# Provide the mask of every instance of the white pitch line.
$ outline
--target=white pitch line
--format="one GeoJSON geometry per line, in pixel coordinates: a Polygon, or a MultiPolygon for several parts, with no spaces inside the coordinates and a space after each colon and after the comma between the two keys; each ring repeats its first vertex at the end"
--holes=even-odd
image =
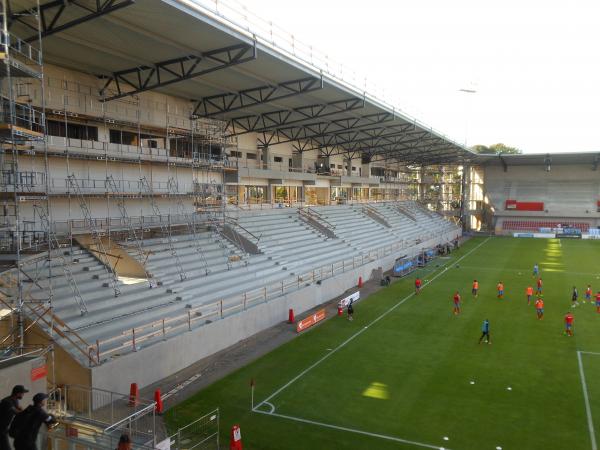
{"type": "Polygon", "coordinates": [[[413,441],[392,436],[386,435],[360,430],[316,421],[275,413],[270,413],[263,411],[254,411],[269,416],[273,416],[289,420],[333,429],[341,431],[349,432],[368,436],[377,438],[421,447],[430,449],[439,450],[441,449],[450,450],[449,448],[438,445],[434,445],[413,441]]]}
{"type": "Polygon", "coordinates": [[[600,357],[600,353],[598,352],[582,351],[578,351],[578,353],[584,354],[595,355],[599,355],[600,357]]]}
{"type": "MultiPolygon", "coordinates": [[[[331,351],[326,354],[310,366],[301,372],[287,383],[278,389],[256,406],[254,410],[258,409],[263,403],[267,402],[287,388],[314,368],[330,357],[373,325],[382,319],[416,294],[412,292],[372,321],[366,327],[362,328],[339,345],[331,351]]],[[[464,255],[455,261],[450,262],[450,264],[455,264],[461,261],[489,241],[492,237],[489,237],[464,255]]],[[[424,283],[422,289],[431,283],[446,272],[440,269],[440,272],[428,281],[424,283]]]]}
{"type": "Polygon", "coordinates": [[[582,352],[577,351],[578,362],[579,366],[579,370],[582,387],[583,392],[588,424],[589,431],[592,448],[592,450],[597,450],[597,446],[592,416],[590,404],[588,391],[584,373],[583,364],[581,356],[582,352]]]}

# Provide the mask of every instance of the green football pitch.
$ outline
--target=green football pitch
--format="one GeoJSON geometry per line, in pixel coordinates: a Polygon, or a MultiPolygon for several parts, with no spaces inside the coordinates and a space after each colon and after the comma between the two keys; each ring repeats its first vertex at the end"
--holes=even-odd
{"type": "Polygon", "coordinates": [[[587,284],[600,291],[600,241],[498,238],[476,238],[468,241],[448,259],[440,258],[417,272],[426,284],[419,296],[413,295],[414,276],[398,281],[356,304],[354,322],[336,316],[205,389],[178,406],[176,416],[166,415],[171,428],[184,423],[214,408],[220,407],[223,449],[228,447],[230,425],[240,424],[245,449],[259,450],[374,449],[531,450],[596,450],[595,430],[600,436],[600,317],[594,305],[582,303],[587,284]],[[545,319],[537,320],[534,305],[527,305],[525,291],[528,285],[535,286],[531,268],[538,262],[544,283],[545,319]],[[478,344],[483,319],[489,319],[492,344],[478,344]],[[568,311],[574,312],[574,337],[565,336],[563,318],[568,311]],[[462,314],[453,315],[452,296],[456,289],[462,294],[462,314]],[[571,308],[571,290],[577,285],[581,305],[571,308]],[[505,299],[495,298],[498,280],[505,283],[505,299]],[[481,284],[477,300],[470,294],[473,278],[481,284]],[[254,411],[251,407],[250,379],[256,380],[254,411]]]}

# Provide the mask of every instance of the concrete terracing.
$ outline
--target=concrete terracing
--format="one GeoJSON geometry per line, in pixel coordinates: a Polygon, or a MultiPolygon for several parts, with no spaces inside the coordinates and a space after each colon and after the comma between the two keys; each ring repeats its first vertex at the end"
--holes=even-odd
{"type": "MultiPolygon", "coordinates": [[[[360,276],[367,281],[378,268],[389,270],[398,256],[416,254],[424,248],[447,242],[461,234],[456,227],[439,216],[427,214],[416,203],[402,204],[416,218],[416,222],[400,212],[397,204],[385,203],[370,206],[391,226],[387,227],[365,213],[360,205],[354,205],[316,208],[316,212],[335,228],[336,238],[327,237],[300,219],[296,208],[286,208],[238,213],[237,221],[257,238],[261,254],[246,256],[233,265],[230,256],[242,256],[230,242],[217,240],[210,232],[173,236],[172,244],[187,275],[181,282],[164,238],[153,238],[142,241],[144,253],[148,255],[147,267],[157,284],[151,289],[145,279],[119,281],[120,294],[117,298],[105,282],[109,275],[100,261],[83,248],[70,248],[66,259],[89,312],[83,315],[73,297],[72,289],[57,265],[52,280],[54,314],[88,346],[88,356],[67,339],[58,339],[58,343],[83,367],[91,366],[91,381],[94,386],[123,392],[132,378],[143,386],[169,375],[198,360],[250,336],[285,319],[289,308],[301,313],[335,297],[354,285],[360,276]],[[140,359],[161,361],[160,368],[148,372],[140,359]],[[109,375],[117,371],[128,376],[115,378],[109,375]],[[198,247],[202,249],[202,258],[198,253],[198,247]]],[[[42,277],[30,289],[31,298],[42,298],[51,280],[42,277]]],[[[61,259],[50,262],[56,266],[61,259]]]]}

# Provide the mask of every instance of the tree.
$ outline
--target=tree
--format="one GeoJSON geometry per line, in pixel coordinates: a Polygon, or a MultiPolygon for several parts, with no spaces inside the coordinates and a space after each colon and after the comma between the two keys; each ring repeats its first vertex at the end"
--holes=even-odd
{"type": "Polygon", "coordinates": [[[476,153],[483,154],[521,154],[522,150],[515,147],[511,147],[506,145],[502,143],[498,143],[489,146],[481,145],[475,145],[471,147],[471,150],[476,153]]]}

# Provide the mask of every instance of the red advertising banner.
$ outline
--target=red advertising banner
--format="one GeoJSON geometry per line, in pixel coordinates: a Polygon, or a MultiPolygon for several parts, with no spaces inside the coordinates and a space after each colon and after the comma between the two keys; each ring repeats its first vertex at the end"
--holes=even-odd
{"type": "Polygon", "coordinates": [[[509,210],[509,209],[513,210],[528,211],[544,211],[544,202],[521,202],[514,200],[508,199],[505,203],[505,209],[509,210]]]}
{"type": "Polygon", "coordinates": [[[297,323],[297,332],[303,331],[307,329],[326,318],[326,313],[325,309],[322,309],[302,320],[297,323]]]}
{"type": "Polygon", "coordinates": [[[31,371],[31,381],[34,381],[45,378],[47,375],[47,369],[46,365],[42,365],[42,366],[35,368],[34,367],[31,371]]]}

